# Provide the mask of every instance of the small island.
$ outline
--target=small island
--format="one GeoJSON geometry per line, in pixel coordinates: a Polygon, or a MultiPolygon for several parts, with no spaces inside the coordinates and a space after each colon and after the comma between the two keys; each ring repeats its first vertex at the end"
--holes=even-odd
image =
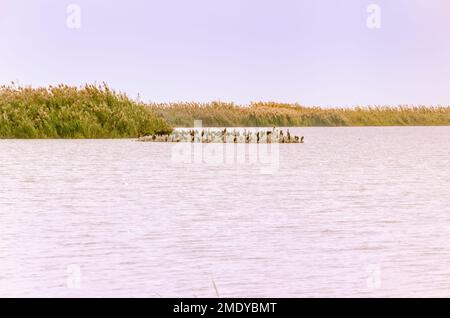
{"type": "Polygon", "coordinates": [[[271,129],[257,129],[256,131],[244,129],[243,131],[235,129],[231,130],[226,128],[222,129],[201,129],[179,130],[175,130],[169,135],[154,135],[142,137],[137,141],[148,142],[180,142],[203,143],[254,143],[258,144],[271,143],[304,143],[304,137],[292,135],[289,130],[279,129],[274,127],[271,129]]]}

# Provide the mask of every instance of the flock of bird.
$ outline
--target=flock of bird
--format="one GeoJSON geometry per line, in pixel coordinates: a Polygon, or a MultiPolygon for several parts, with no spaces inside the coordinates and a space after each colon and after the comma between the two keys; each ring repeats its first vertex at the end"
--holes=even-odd
{"type": "Polygon", "coordinates": [[[245,129],[241,131],[235,129],[231,130],[226,128],[224,129],[203,129],[175,130],[171,135],[152,135],[139,138],[139,141],[150,142],[173,142],[224,143],[304,143],[304,137],[295,136],[290,133],[289,129],[286,131],[274,127],[273,129],[262,129],[255,131],[245,129]]]}

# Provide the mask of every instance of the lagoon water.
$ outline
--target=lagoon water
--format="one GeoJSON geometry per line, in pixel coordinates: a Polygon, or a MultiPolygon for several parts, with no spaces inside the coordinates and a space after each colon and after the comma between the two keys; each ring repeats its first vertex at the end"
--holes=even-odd
{"type": "Polygon", "coordinates": [[[303,128],[290,130],[305,136],[306,144],[283,144],[268,150],[229,145],[222,158],[224,144],[209,145],[198,158],[198,149],[180,148],[179,144],[140,143],[130,140],[0,140],[0,296],[87,297],[216,297],[214,282],[220,297],[309,297],[450,296],[450,127],[408,127],[370,128],[303,128]],[[250,160],[254,151],[258,152],[257,160],[250,160]]]}

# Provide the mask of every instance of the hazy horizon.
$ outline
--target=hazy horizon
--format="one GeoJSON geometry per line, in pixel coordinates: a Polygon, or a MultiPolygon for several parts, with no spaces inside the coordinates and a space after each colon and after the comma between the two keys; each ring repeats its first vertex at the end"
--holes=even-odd
{"type": "Polygon", "coordinates": [[[398,0],[392,1],[382,0],[254,1],[218,1],[194,0],[187,3],[180,0],[160,1],[132,1],[112,3],[102,0],[94,2],[83,0],[73,2],[50,0],[22,1],[0,0],[0,35],[4,39],[1,43],[0,84],[7,84],[13,81],[23,85],[44,86],[62,83],[70,85],[107,82],[111,87],[146,102],[170,102],[187,101],[206,102],[218,100],[240,104],[262,101],[290,102],[310,106],[424,105],[433,106],[450,104],[448,89],[450,85],[450,43],[448,39],[450,3],[444,0],[398,0]],[[375,12],[367,9],[371,3],[381,10],[377,25],[368,26],[367,21],[375,12]],[[82,11],[76,17],[77,8],[82,11]]]}

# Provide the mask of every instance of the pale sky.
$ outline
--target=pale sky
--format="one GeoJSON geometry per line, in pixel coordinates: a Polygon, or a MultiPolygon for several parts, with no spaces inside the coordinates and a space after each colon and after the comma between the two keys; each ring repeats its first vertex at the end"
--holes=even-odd
{"type": "Polygon", "coordinates": [[[157,0],[129,0],[125,1],[89,0],[0,0],[0,84],[7,84],[14,81],[24,85],[42,86],[61,83],[76,85],[105,81],[113,88],[127,93],[134,98],[139,94],[143,101],[209,101],[218,100],[245,103],[252,101],[297,102],[306,105],[329,106],[346,106],[384,104],[394,105],[403,104],[450,105],[450,0],[444,0],[157,0]],[[381,9],[379,30],[367,27],[367,6],[374,3],[381,9]],[[80,29],[68,28],[66,8],[74,2],[80,9],[80,29]]]}

